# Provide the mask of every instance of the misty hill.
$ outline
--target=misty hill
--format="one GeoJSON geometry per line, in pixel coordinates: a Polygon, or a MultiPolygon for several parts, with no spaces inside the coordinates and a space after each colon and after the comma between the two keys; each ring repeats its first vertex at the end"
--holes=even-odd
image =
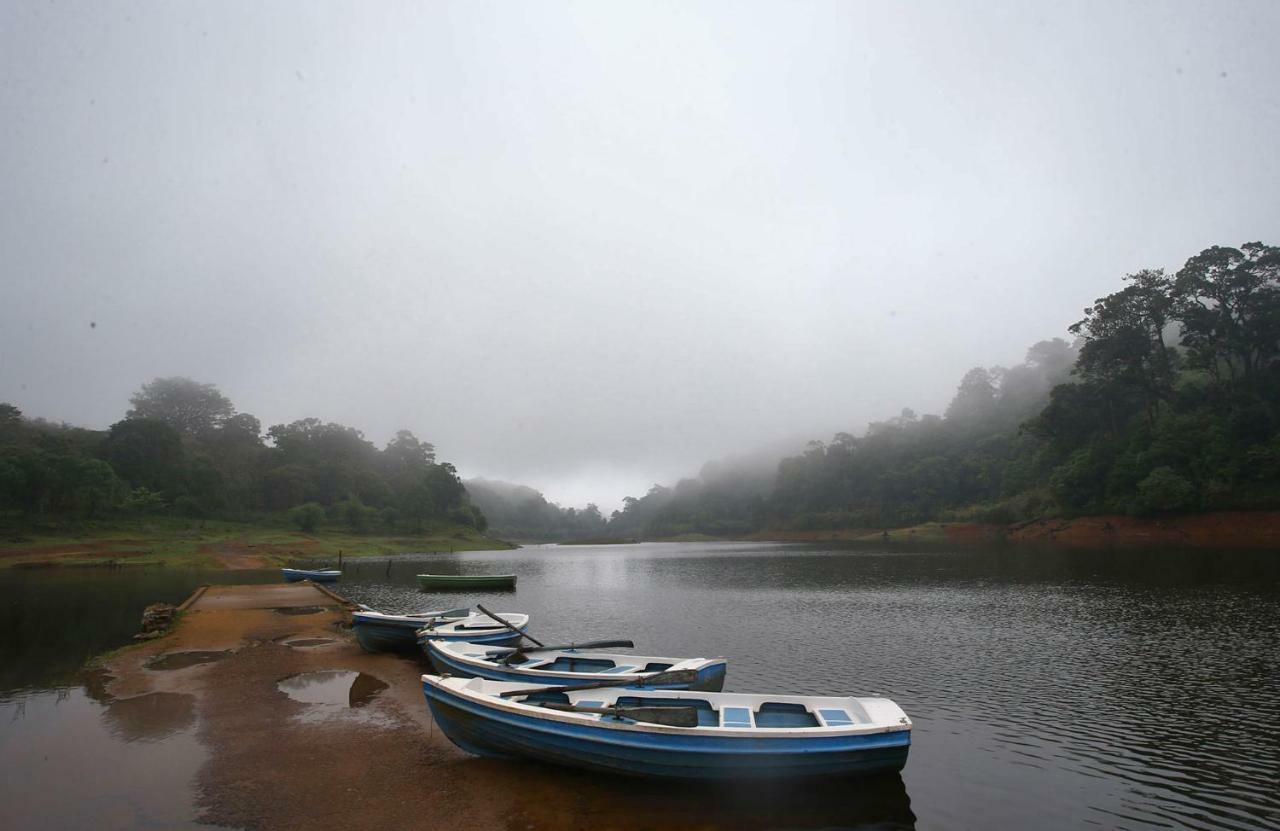
{"type": "Polygon", "coordinates": [[[1212,247],[1193,257],[1174,275],[1150,269],[1126,276],[1123,289],[1095,301],[1069,330],[1076,343],[1057,338],[1032,345],[1023,364],[1012,367],[974,367],[960,381],[943,415],[918,415],[912,410],[870,425],[862,436],[838,432],[829,442],[812,441],[803,453],[782,460],[768,485],[765,477],[717,476],[715,472],[634,498],[610,521],[610,530],[657,537],[690,532],[735,534],[760,529],[884,528],[946,518],[1006,523],[1042,517],[1113,513],[1138,514],[1280,507],[1280,249],[1254,242],[1238,248],[1212,247]]]}
{"type": "Polygon", "coordinates": [[[491,533],[504,539],[532,542],[560,541],[578,539],[600,534],[606,529],[606,521],[596,505],[590,503],[585,509],[563,508],[546,500],[542,493],[528,486],[480,478],[468,480],[464,483],[472,503],[484,513],[491,533]]]}

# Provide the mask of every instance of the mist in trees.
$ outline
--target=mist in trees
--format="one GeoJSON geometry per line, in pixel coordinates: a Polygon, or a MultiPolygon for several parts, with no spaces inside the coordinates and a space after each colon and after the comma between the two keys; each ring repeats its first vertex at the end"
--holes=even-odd
{"type": "Polygon", "coordinates": [[[1238,248],[1212,247],[1190,258],[1175,275],[1153,268],[1126,276],[1121,290],[1094,301],[1069,331],[1075,342],[1057,338],[1033,344],[1017,367],[974,367],[961,378],[944,415],[919,415],[911,410],[870,425],[862,436],[839,432],[828,442],[814,441],[801,453],[782,460],[769,479],[739,493],[699,478],[669,488],[656,485],[641,498],[629,498],[609,528],[653,536],[687,532],[736,533],[767,527],[807,529],[898,526],[936,519],[1013,522],[1047,516],[1113,512],[1134,514],[1280,506],[1280,250],[1251,242],[1238,248]]]}
{"type": "Polygon", "coordinates": [[[236,412],[233,403],[214,386],[184,378],[159,378],[145,384],[132,398],[127,416],[102,433],[26,418],[12,405],[0,405],[0,507],[9,517],[28,522],[158,514],[252,520],[270,516],[287,517],[302,530],[314,530],[323,521],[357,531],[419,532],[436,523],[458,523],[484,530],[488,521],[471,502],[452,465],[437,461],[433,445],[402,429],[381,450],[354,428],[310,418],[270,426],[265,432],[255,416],[236,412]]]}

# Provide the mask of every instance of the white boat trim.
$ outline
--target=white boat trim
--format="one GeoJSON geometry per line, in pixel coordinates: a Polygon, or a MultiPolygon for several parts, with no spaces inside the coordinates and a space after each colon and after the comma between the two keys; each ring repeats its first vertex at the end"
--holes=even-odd
{"type": "Polygon", "coordinates": [[[549,678],[570,678],[584,682],[615,680],[621,678],[638,678],[653,674],[660,670],[644,670],[645,666],[651,663],[671,664],[661,672],[680,670],[700,670],[707,666],[726,662],[727,658],[675,658],[667,656],[646,656],[618,653],[607,653],[590,650],[578,651],[572,650],[534,651],[527,656],[532,660],[522,663],[507,665],[501,663],[500,659],[515,650],[462,641],[433,641],[432,648],[446,654],[451,659],[478,670],[495,670],[530,673],[532,683],[537,681],[536,675],[541,674],[549,678]],[[615,667],[607,671],[583,672],[547,668],[560,658],[614,661],[615,667]],[[620,671],[617,667],[627,667],[629,671],[620,671]],[[486,655],[498,660],[485,660],[486,655]]]}

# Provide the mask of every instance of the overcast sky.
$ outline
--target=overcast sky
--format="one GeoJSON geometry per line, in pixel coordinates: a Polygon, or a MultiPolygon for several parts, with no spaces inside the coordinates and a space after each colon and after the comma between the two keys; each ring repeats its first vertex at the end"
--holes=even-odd
{"type": "Polygon", "coordinates": [[[356,426],[380,446],[400,427],[432,441],[462,472],[533,484],[564,503],[615,507],[622,497],[697,470],[706,459],[791,439],[825,438],[901,410],[941,411],[967,367],[1018,362],[1033,341],[1064,334],[1084,305],[1141,267],[1175,267],[1207,245],[1280,240],[1280,2],[614,3],[12,2],[0,3],[0,396],[31,414],[102,429],[120,418],[142,381],[175,374],[213,383],[266,424],[312,416],[356,426]]]}

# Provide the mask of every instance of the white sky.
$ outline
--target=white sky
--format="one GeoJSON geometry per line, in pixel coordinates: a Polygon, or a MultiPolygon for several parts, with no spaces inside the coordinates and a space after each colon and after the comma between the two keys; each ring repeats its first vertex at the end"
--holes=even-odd
{"type": "Polygon", "coordinates": [[[527,483],[566,503],[616,507],[622,496],[694,471],[707,459],[788,439],[825,438],[901,410],[941,411],[967,367],[1018,362],[1031,342],[1063,334],[1084,305],[1141,267],[1174,267],[1207,245],[1280,239],[1279,3],[1149,3],[241,3],[0,3],[0,396],[31,414],[102,428],[123,416],[129,394],[150,377],[180,374],[213,383],[266,424],[312,416],[354,425],[380,445],[401,427],[429,440],[464,473],[527,483]]]}

